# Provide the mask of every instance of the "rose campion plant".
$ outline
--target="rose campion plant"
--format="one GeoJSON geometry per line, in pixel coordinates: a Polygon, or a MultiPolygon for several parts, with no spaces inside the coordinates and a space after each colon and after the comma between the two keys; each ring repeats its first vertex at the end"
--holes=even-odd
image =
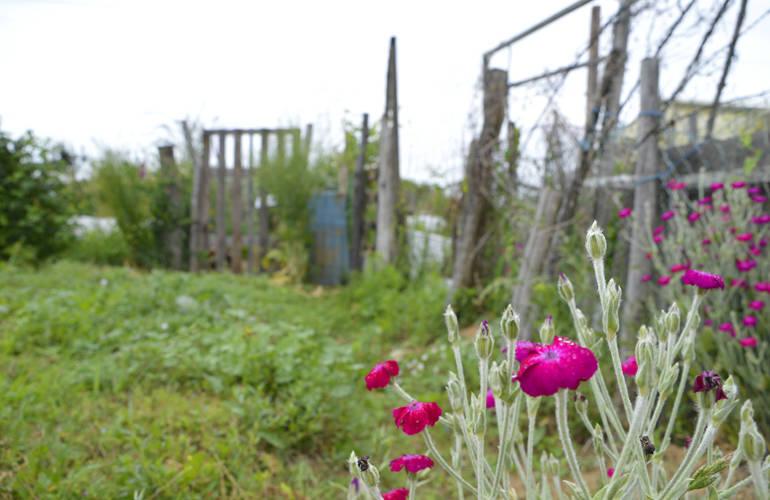
{"type": "MultiPolygon", "coordinates": [[[[364,495],[374,499],[415,498],[419,480],[437,463],[456,484],[458,499],[468,495],[478,499],[565,498],[565,488],[574,499],[677,499],[692,491],[698,497],[728,498],[740,489],[753,486],[757,497],[767,500],[770,458],[765,459],[766,441],[755,424],[752,401],[745,401],[740,412],[740,437],[736,451],[726,457],[713,445],[718,429],[739,405],[738,386],[729,373],[707,370],[692,378],[689,373],[695,361],[695,344],[701,321],[699,311],[702,302],[711,296],[725,293],[722,276],[689,267],[680,281],[690,290],[691,303],[683,324],[676,303],[656,317],[652,326],[641,326],[632,358],[621,363],[617,335],[622,322],[618,312],[623,292],[613,279],[606,281],[604,272],[605,238],[594,222],[588,232],[585,245],[596,277],[602,324],[594,329],[577,305],[570,280],[562,274],[558,283],[559,296],[570,306],[572,325],[555,325],[549,316],[539,330],[539,342],[519,340],[519,317],[510,305],[503,313],[497,336],[486,322],[481,323],[473,343],[479,376],[479,388],[467,386],[457,317],[449,306],[444,315],[456,369],[447,375],[447,402],[420,402],[400,386],[398,376],[389,376],[383,390],[391,390],[407,403],[391,412],[397,427],[417,441],[415,447],[428,450],[428,455],[405,454],[389,462],[391,471],[407,470],[407,486],[380,493],[379,457],[349,455],[348,468],[362,488],[348,498],[364,495]],[[564,455],[563,461],[543,451],[539,456],[539,471],[534,467],[536,454],[534,440],[542,398],[554,398],[556,427],[564,455]],[[690,402],[683,397],[688,390],[695,399],[696,422],[684,423],[692,433],[685,456],[680,462],[664,464],[679,406],[690,402]],[[578,459],[568,423],[571,418],[584,426],[591,437],[592,457],[601,472],[599,483],[592,492],[582,474],[588,457],[578,459]],[[437,447],[432,435],[433,430],[452,433],[454,443],[448,455],[437,447]],[[595,353],[609,352],[611,371],[602,373],[595,353]],[[745,462],[750,476],[733,482],[735,471],[745,462]],[[514,488],[510,475],[518,474],[522,488],[514,488]],[[609,392],[607,378],[617,385],[617,394],[609,392]],[[597,418],[592,422],[587,409],[595,406],[597,418]],[[487,401],[491,389],[494,412],[487,401]],[[570,475],[563,478],[564,462],[570,475]],[[498,341],[504,348],[493,348],[498,341]]],[[[382,369],[379,363],[372,372],[382,369]]]]}

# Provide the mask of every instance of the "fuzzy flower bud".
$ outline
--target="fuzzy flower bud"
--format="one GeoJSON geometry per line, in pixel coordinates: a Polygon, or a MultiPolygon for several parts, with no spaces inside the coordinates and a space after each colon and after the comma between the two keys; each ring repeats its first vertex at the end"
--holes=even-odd
{"type": "Polygon", "coordinates": [[[451,408],[456,412],[461,410],[463,405],[463,392],[459,380],[454,372],[450,372],[449,376],[449,380],[447,384],[447,392],[451,408]]]}
{"type": "Polygon", "coordinates": [[[574,292],[573,287],[571,282],[564,274],[560,274],[559,277],[557,286],[559,295],[565,302],[569,303],[574,300],[574,292]]]}
{"type": "Polygon", "coordinates": [[[560,473],[561,469],[559,460],[552,454],[549,454],[548,463],[550,470],[549,474],[552,476],[557,478],[560,477],[560,473]]]}
{"type": "Polygon", "coordinates": [[[492,355],[494,344],[494,339],[491,335],[487,321],[483,321],[477,331],[474,344],[477,356],[483,360],[489,359],[492,355]]]}
{"type": "Polygon", "coordinates": [[[669,309],[668,313],[666,315],[666,324],[669,334],[674,335],[678,333],[680,326],[680,311],[678,305],[674,302],[669,309]]]}
{"type": "Polygon", "coordinates": [[[549,315],[543,323],[540,328],[539,332],[539,336],[543,345],[551,344],[554,339],[554,329],[551,315],[549,315]]]}
{"type": "Polygon", "coordinates": [[[740,413],[741,419],[741,423],[747,425],[753,421],[754,412],[752,400],[748,399],[743,403],[740,413]]]}
{"type": "Polygon", "coordinates": [[[504,338],[505,338],[509,341],[509,345],[514,345],[514,347],[519,334],[520,317],[514,310],[510,303],[506,308],[501,319],[501,330],[504,338]]]}
{"type": "Polygon", "coordinates": [[[756,423],[752,423],[747,432],[744,443],[744,453],[749,461],[761,461],[764,455],[766,448],[766,443],[763,437],[759,431],[756,423]]]}
{"type": "Polygon", "coordinates": [[[595,449],[597,456],[601,456],[604,452],[604,442],[602,429],[600,424],[596,423],[592,435],[592,443],[595,449]]]}
{"type": "Polygon", "coordinates": [[[679,363],[677,362],[673,365],[665,368],[661,377],[659,385],[659,392],[663,395],[669,395],[674,384],[679,374],[679,363]]]}
{"type": "Polygon", "coordinates": [[[610,279],[607,284],[607,302],[605,310],[603,312],[603,325],[609,341],[613,340],[619,328],[619,310],[621,294],[621,291],[613,279],[610,279]]]}
{"type": "Polygon", "coordinates": [[[474,434],[478,434],[481,430],[483,420],[482,416],[486,408],[486,397],[483,401],[478,395],[472,394],[471,397],[471,408],[470,413],[471,413],[468,424],[469,430],[474,434]]]}
{"type": "Polygon", "coordinates": [[[500,397],[502,393],[504,380],[505,380],[504,373],[501,366],[494,361],[489,371],[488,379],[489,387],[496,398],[500,397]]]}
{"type": "Polygon", "coordinates": [[[732,376],[730,376],[722,383],[722,389],[727,399],[720,399],[714,404],[712,416],[712,421],[717,425],[721,425],[734,408],[738,405],[738,388],[732,376]]]}
{"type": "Polygon", "coordinates": [[[588,407],[588,401],[586,396],[579,392],[574,392],[576,410],[581,414],[586,414],[588,407]]]}
{"type": "Polygon", "coordinates": [[[588,228],[586,239],[586,249],[588,253],[593,260],[599,260],[603,259],[606,252],[606,240],[596,221],[595,220],[589,229],[588,228]]]}
{"type": "Polygon", "coordinates": [[[654,320],[655,324],[655,328],[658,333],[658,337],[660,338],[663,343],[667,342],[668,336],[669,335],[667,323],[667,312],[662,310],[657,314],[656,313],[654,320]]]}
{"type": "Polygon", "coordinates": [[[459,327],[457,317],[449,304],[446,309],[444,314],[444,318],[448,334],[448,339],[450,343],[457,343],[459,339],[459,327]]]}

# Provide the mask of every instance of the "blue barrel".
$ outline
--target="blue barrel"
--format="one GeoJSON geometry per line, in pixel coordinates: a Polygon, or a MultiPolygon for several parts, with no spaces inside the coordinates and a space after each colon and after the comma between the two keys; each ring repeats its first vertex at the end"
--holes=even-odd
{"type": "Polygon", "coordinates": [[[309,204],[312,239],[311,262],[310,277],[313,282],[322,285],[338,285],[349,275],[349,256],[346,213],[346,201],[344,196],[338,195],[336,191],[325,191],[315,194],[309,204]]]}

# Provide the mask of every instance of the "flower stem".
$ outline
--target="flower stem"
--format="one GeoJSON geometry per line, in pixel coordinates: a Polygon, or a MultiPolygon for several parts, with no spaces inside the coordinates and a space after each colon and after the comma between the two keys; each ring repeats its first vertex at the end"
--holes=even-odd
{"type": "Polygon", "coordinates": [[[587,486],[582,476],[572,443],[569,432],[567,417],[567,389],[559,389],[555,397],[556,403],[556,417],[559,436],[572,474],[586,498],[590,498],[590,494],[587,486]]]}
{"type": "MultiPolygon", "coordinates": [[[[479,498],[486,498],[486,492],[485,490],[486,482],[484,475],[484,464],[486,463],[485,454],[485,444],[487,421],[487,412],[482,410],[482,423],[480,432],[477,435],[478,438],[477,443],[478,447],[477,454],[477,468],[478,472],[477,479],[477,488],[479,492],[479,498]]],[[[486,398],[488,382],[488,358],[479,359],[479,371],[480,385],[479,400],[483,406],[486,398]]]]}
{"type": "Polygon", "coordinates": [[[760,461],[749,461],[748,463],[751,476],[753,480],[757,494],[757,498],[760,500],[768,500],[770,497],[768,490],[768,481],[763,476],[765,475],[762,469],[762,465],[760,461]]]}
{"type": "Polygon", "coordinates": [[[408,500],[415,500],[416,496],[417,483],[416,478],[416,473],[407,473],[407,478],[409,493],[408,500]]]}
{"type": "Polygon", "coordinates": [[[672,432],[682,397],[689,373],[690,363],[684,360],[682,371],[680,375],[680,381],[675,400],[670,414],[669,419],[660,449],[661,453],[665,451],[670,441],[670,437],[672,432]]]}
{"type": "MultiPolygon", "coordinates": [[[[454,434],[454,438],[455,444],[454,453],[452,453],[452,465],[455,470],[461,470],[462,436],[455,431],[454,434]]],[[[456,482],[458,492],[457,496],[458,500],[464,500],[464,491],[462,483],[457,479],[456,482]]]]}
{"type": "Polygon", "coordinates": [[[611,340],[608,339],[608,343],[610,350],[613,368],[619,389],[620,389],[621,397],[625,411],[627,420],[630,422],[632,417],[632,409],[627,387],[621,367],[621,362],[617,342],[617,335],[611,340]]]}
{"type": "Polygon", "coordinates": [[[684,460],[660,496],[661,499],[678,498],[681,494],[680,490],[687,485],[687,479],[692,472],[698,461],[712,443],[719,426],[709,424],[703,434],[703,438],[694,453],[688,453],[694,448],[695,440],[693,438],[693,443],[684,460]]]}
{"type": "Polygon", "coordinates": [[[500,435],[500,441],[495,472],[490,491],[491,495],[496,496],[497,487],[501,477],[505,462],[508,443],[508,425],[507,423],[513,408],[502,403],[498,409],[498,411],[502,414],[498,428],[500,435]]]}
{"type": "Polygon", "coordinates": [[[476,488],[462,478],[457,471],[448,464],[438,451],[431,437],[429,430],[426,427],[421,434],[426,444],[431,453],[442,468],[446,471],[457,481],[470,490],[474,494],[478,493],[477,492],[476,488]]]}

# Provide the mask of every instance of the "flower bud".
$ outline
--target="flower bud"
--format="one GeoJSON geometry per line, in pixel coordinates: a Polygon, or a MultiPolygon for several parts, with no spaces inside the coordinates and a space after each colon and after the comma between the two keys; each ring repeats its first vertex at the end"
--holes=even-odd
{"type": "Polygon", "coordinates": [[[560,462],[553,454],[549,454],[548,462],[550,467],[550,475],[556,478],[560,477],[561,468],[560,466],[560,462]]]}
{"type": "Polygon", "coordinates": [[[679,363],[677,362],[671,366],[664,368],[663,373],[660,379],[659,387],[659,391],[663,397],[664,396],[669,395],[674,384],[679,374],[679,363]]]}
{"type": "Polygon", "coordinates": [[[575,400],[575,406],[578,413],[582,414],[586,414],[588,406],[588,404],[586,396],[579,392],[574,392],[575,400]]]}
{"type": "Polygon", "coordinates": [[[482,321],[481,325],[477,331],[474,346],[478,357],[483,360],[486,360],[490,358],[492,354],[494,345],[494,339],[490,333],[488,324],[486,321],[482,321]]]}
{"type": "Polygon", "coordinates": [[[483,401],[478,395],[472,394],[471,397],[471,413],[468,424],[469,430],[474,434],[480,434],[483,420],[482,416],[486,408],[486,400],[483,401]]]}
{"type": "Polygon", "coordinates": [[[503,336],[509,341],[509,345],[515,345],[519,333],[520,319],[518,314],[514,310],[510,303],[506,308],[501,319],[501,328],[503,336]]]}
{"type": "Polygon", "coordinates": [[[741,424],[745,423],[748,424],[753,421],[754,412],[752,400],[748,399],[743,404],[740,412],[741,420],[741,424]]]}
{"type": "MultiPolygon", "coordinates": [[[[712,418],[713,425],[721,425],[731,412],[737,405],[738,388],[732,376],[730,376],[722,383],[722,389],[727,398],[718,401],[713,405],[712,418]]],[[[710,401],[710,397],[705,397],[706,401],[710,401]]]]}
{"type": "Polygon", "coordinates": [[[766,447],[766,443],[763,437],[759,431],[755,422],[752,421],[751,425],[747,429],[744,438],[744,452],[748,461],[753,462],[760,462],[764,456],[766,447]]]}
{"type": "Polygon", "coordinates": [[[549,315],[543,323],[540,328],[539,332],[539,336],[543,345],[550,344],[554,341],[554,329],[551,315],[549,315]]]}
{"type": "MultiPolygon", "coordinates": [[[[511,375],[508,375],[505,382],[503,384],[503,390],[502,399],[505,403],[509,405],[513,403],[520,391],[520,384],[511,382],[511,375]]],[[[509,371],[506,367],[506,373],[509,371]]],[[[507,367],[507,362],[505,364],[507,367]]]]}
{"type": "Polygon", "coordinates": [[[446,309],[444,314],[444,318],[448,334],[448,338],[449,342],[453,344],[459,342],[459,327],[456,315],[455,314],[450,305],[448,305],[446,309]]]}
{"type": "Polygon", "coordinates": [[[488,380],[489,386],[495,398],[499,398],[502,394],[504,379],[504,375],[502,369],[502,367],[495,362],[493,362],[489,372],[488,380]]]}
{"type": "Polygon", "coordinates": [[[593,260],[602,260],[606,252],[606,240],[596,221],[595,220],[587,232],[586,241],[586,249],[588,253],[593,260]]]}
{"type": "Polygon", "coordinates": [[[568,303],[572,302],[574,299],[574,292],[573,287],[571,282],[564,274],[560,274],[557,284],[558,293],[563,300],[568,303]]]}
{"type": "Polygon", "coordinates": [[[449,376],[449,380],[446,387],[450,405],[454,411],[461,411],[463,404],[463,391],[459,380],[454,372],[450,372],[449,376]]]}
{"type": "Polygon", "coordinates": [[[680,311],[678,305],[674,302],[670,307],[666,315],[666,324],[668,331],[669,335],[675,335],[679,332],[680,324],[680,311]]]}
{"type": "Polygon", "coordinates": [[[654,319],[655,323],[655,328],[662,343],[666,343],[669,335],[667,321],[667,312],[662,310],[657,314],[656,314],[654,319]]]}
{"type": "Polygon", "coordinates": [[[613,341],[619,328],[619,311],[621,292],[620,288],[616,284],[614,279],[610,279],[607,284],[607,301],[605,309],[603,312],[603,325],[609,341],[613,341]]]}
{"type": "Polygon", "coordinates": [[[723,384],[722,388],[724,392],[728,399],[733,400],[737,399],[738,393],[738,388],[736,383],[731,375],[729,375],[723,384]]]}
{"type": "Polygon", "coordinates": [[[373,487],[378,487],[380,479],[380,474],[378,468],[373,464],[369,462],[367,469],[361,473],[361,478],[368,486],[373,487]]]}
{"type": "Polygon", "coordinates": [[[601,456],[604,452],[604,444],[603,433],[600,425],[596,422],[592,435],[592,442],[596,452],[597,456],[601,456]]]}

